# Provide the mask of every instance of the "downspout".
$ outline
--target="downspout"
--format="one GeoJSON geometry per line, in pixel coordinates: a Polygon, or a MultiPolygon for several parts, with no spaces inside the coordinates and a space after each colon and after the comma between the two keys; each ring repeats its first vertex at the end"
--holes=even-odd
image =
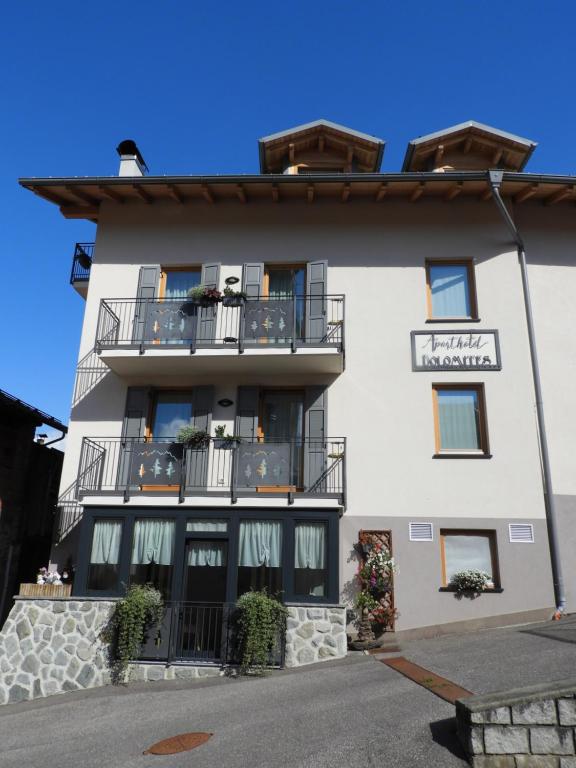
{"type": "Polygon", "coordinates": [[[500,194],[500,188],[503,178],[503,172],[491,170],[488,174],[488,181],[490,185],[493,199],[517,247],[520,266],[528,335],[532,371],[535,396],[539,443],[542,466],[542,479],[549,544],[556,606],[554,619],[560,619],[565,609],[566,603],[565,588],[560,553],[557,515],[554,497],[543,406],[541,382],[536,344],[524,242],[500,194]]]}
{"type": "Polygon", "coordinates": [[[61,436],[46,443],[43,443],[44,446],[47,447],[61,441],[65,438],[67,433],[63,432],[61,436]]]}

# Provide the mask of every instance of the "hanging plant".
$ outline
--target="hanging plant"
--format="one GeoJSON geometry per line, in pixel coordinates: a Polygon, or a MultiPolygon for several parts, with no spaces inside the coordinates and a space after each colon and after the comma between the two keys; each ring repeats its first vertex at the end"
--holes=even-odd
{"type": "Polygon", "coordinates": [[[204,449],[210,444],[210,437],[206,431],[190,425],[181,427],[176,438],[177,442],[184,444],[189,447],[199,449],[204,449]]]}
{"type": "Polygon", "coordinates": [[[259,592],[253,591],[246,593],[239,598],[236,604],[238,610],[236,618],[237,632],[237,639],[240,656],[240,670],[242,674],[252,673],[261,674],[269,664],[270,657],[276,646],[279,637],[285,633],[287,610],[279,601],[267,594],[266,589],[259,592]]]}
{"type": "Polygon", "coordinates": [[[222,298],[221,292],[213,288],[202,285],[192,287],[188,291],[188,296],[193,302],[206,305],[214,304],[220,302],[222,298]]]}
{"type": "Polygon", "coordinates": [[[110,643],[111,670],[112,682],[116,684],[126,683],[126,675],[129,663],[137,658],[148,630],[162,621],[164,610],[163,600],[160,592],[151,585],[146,585],[134,585],[129,588],[125,597],[116,603],[112,614],[104,633],[104,639],[110,643]]]}

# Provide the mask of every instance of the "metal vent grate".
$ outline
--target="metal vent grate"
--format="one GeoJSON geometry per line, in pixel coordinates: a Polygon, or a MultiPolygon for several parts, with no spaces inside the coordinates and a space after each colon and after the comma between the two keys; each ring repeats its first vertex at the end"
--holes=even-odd
{"type": "Polygon", "coordinates": [[[409,537],[410,541],[433,541],[433,527],[432,523],[424,522],[411,522],[409,525],[409,537]]]}
{"type": "Polygon", "coordinates": [[[534,533],[532,524],[524,524],[519,523],[517,524],[509,524],[509,538],[511,543],[534,543],[534,533]]]}

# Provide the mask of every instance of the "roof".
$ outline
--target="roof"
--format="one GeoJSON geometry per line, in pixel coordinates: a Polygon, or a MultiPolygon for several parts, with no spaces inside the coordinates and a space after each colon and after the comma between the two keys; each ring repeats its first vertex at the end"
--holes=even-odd
{"type": "Polygon", "coordinates": [[[62,431],[65,435],[68,431],[68,427],[55,418],[0,389],[0,403],[16,409],[29,416],[31,420],[35,422],[38,426],[44,424],[57,430],[62,431]]]}
{"type": "Polygon", "coordinates": [[[480,141],[487,140],[494,145],[500,146],[514,155],[514,170],[521,171],[525,166],[532,153],[537,146],[537,142],[512,134],[476,121],[470,120],[433,133],[422,136],[409,142],[402,167],[403,171],[417,170],[414,161],[418,154],[427,149],[431,152],[441,145],[458,143],[476,138],[480,141]]]}
{"type": "MultiPolygon", "coordinates": [[[[310,176],[273,174],[213,176],[78,177],[58,178],[22,178],[19,183],[42,198],[57,205],[65,217],[98,221],[100,204],[153,204],[160,201],[171,201],[178,204],[211,205],[224,201],[245,204],[304,202],[310,203],[328,199],[344,202],[402,200],[413,202],[429,199],[452,200],[466,197],[487,201],[491,194],[487,171],[448,171],[444,173],[427,172],[326,174],[310,176]]],[[[563,202],[576,202],[576,177],[567,175],[547,175],[504,171],[501,193],[518,204],[531,200],[553,205],[563,202]]]]}
{"type": "Polygon", "coordinates": [[[270,173],[270,153],[287,153],[290,143],[310,141],[312,137],[323,135],[341,142],[344,146],[352,144],[358,154],[364,155],[363,159],[369,166],[369,170],[375,172],[380,170],[384,150],[385,142],[378,138],[324,119],[310,122],[263,137],[259,141],[260,169],[262,173],[270,173]]]}

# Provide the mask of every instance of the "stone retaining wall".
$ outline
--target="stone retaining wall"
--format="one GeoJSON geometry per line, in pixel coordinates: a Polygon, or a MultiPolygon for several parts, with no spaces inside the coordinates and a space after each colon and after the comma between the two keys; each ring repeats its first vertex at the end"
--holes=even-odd
{"type": "Polygon", "coordinates": [[[342,606],[298,606],[290,605],[288,609],[285,663],[287,667],[294,667],[344,657],[347,651],[346,622],[346,608],[342,606]]]}
{"type": "Polygon", "coordinates": [[[507,692],[472,697],[460,700],[456,704],[459,737],[474,768],[576,768],[576,679],[523,688],[507,692]]]}

